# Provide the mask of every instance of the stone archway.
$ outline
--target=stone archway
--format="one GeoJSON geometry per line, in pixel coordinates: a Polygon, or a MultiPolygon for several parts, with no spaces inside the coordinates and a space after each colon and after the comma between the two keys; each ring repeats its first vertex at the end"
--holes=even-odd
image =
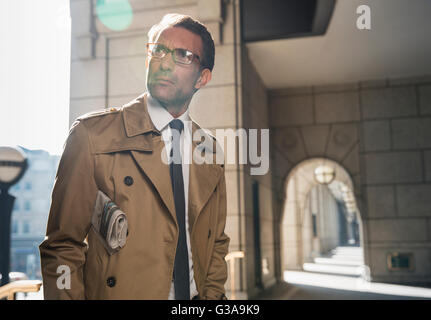
{"type": "Polygon", "coordinates": [[[324,158],[311,158],[301,162],[292,169],[286,178],[284,190],[285,194],[285,202],[282,210],[280,222],[281,258],[281,270],[302,270],[303,263],[307,261],[311,254],[313,249],[313,241],[317,240],[310,237],[311,221],[311,214],[308,199],[311,190],[320,184],[315,178],[314,172],[317,167],[324,165],[334,168],[335,178],[328,186],[329,191],[335,199],[346,204],[347,212],[356,213],[359,223],[360,245],[363,249],[363,244],[364,238],[362,230],[362,221],[354,192],[354,184],[349,174],[344,167],[332,160],[324,158]]]}

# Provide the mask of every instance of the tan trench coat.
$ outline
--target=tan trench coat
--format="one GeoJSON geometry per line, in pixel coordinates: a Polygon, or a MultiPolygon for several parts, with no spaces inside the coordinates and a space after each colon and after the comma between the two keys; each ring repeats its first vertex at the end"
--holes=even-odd
{"type": "MultiPolygon", "coordinates": [[[[45,299],[167,299],[171,285],[178,232],[173,195],[168,165],[164,164],[160,157],[164,143],[149,117],[146,106],[146,93],[119,109],[87,115],[77,119],[72,126],[59,166],[53,192],[46,237],[39,247],[40,251],[45,299]],[[119,252],[109,255],[90,223],[98,189],[107,195],[126,213],[129,229],[126,245],[119,252]],[[58,289],[57,281],[63,273],[56,268],[64,264],[70,268],[70,288],[58,289]]],[[[201,299],[224,299],[227,268],[225,260],[230,239],[224,232],[226,220],[226,193],[224,167],[214,161],[213,164],[190,164],[188,219],[195,281],[201,299]]],[[[193,132],[200,127],[193,121],[193,132]]],[[[200,146],[198,142],[193,142],[193,149],[200,146]]],[[[203,152],[211,152],[206,147],[203,152]]]]}

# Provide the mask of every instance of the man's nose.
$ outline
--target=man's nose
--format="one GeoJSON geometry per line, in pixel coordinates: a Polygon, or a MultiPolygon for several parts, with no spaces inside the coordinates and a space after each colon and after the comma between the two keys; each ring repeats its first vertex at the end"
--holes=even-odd
{"type": "Polygon", "coordinates": [[[161,60],[161,68],[165,70],[171,70],[175,67],[175,63],[173,59],[172,53],[170,52],[169,51],[161,60]]]}

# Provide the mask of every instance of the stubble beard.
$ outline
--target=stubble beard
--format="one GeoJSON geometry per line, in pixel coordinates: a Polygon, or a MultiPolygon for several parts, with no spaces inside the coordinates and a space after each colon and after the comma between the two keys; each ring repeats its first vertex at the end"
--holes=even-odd
{"type": "Polygon", "coordinates": [[[185,105],[189,103],[193,95],[193,93],[189,96],[184,95],[181,91],[175,88],[157,88],[158,84],[150,84],[148,87],[150,93],[152,97],[156,99],[164,108],[170,112],[172,111],[177,112],[181,110],[185,105]]]}

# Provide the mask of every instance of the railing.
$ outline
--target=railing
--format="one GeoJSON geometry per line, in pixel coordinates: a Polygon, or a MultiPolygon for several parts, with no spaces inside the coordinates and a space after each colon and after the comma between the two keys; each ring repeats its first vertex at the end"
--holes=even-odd
{"type": "Polygon", "coordinates": [[[38,280],[19,280],[7,284],[1,287],[0,288],[0,299],[8,298],[6,299],[9,300],[14,300],[15,294],[19,292],[27,293],[30,292],[39,292],[40,289],[42,285],[42,281],[38,280]]]}
{"type": "Polygon", "coordinates": [[[242,251],[235,251],[227,254],[225,258],[226,261],[229,262],[230,285],[231,295],[230,299],[234,301],[236,297],[235,294],[235,270],[234,265],[235,259],[245,258],[244,257],[244,252],[242,251]]]}

